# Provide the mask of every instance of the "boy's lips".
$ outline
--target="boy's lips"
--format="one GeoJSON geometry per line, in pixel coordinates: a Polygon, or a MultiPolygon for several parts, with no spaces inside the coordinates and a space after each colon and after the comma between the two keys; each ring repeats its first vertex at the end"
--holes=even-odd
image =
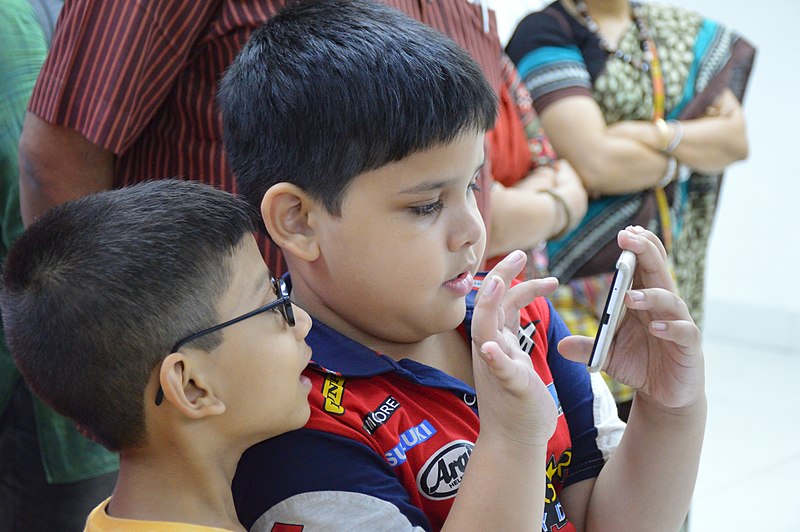
{"type": "Polygon", "coordinates": [[[444,287],[460,297],[464,297],[472,290],[473,282],[473,275],[468,271],[464,271],[457,276],[443,283],[444,287]]]}
{"type": "Polygon", "coordinates": [[[307,353],[305,357],[305,362],[302,369],[301,368],[301,373],[299,377],[299,381],[303,384],[309,387],[309,391],[311,387],[311,380],[306,376],[302,373],[306,368],[308,364],[311,360],[312,354],[312,350],[309,346],[307,349],[307,353]]]}

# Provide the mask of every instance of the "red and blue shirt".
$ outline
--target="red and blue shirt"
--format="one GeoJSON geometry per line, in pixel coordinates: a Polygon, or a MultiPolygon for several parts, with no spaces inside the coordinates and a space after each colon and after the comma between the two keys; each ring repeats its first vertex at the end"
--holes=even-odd
{"type": "MultiPolygon", "coordinates": [[[[347,529],[440,530],[452,505],[479,432],[479,415],[474,388],[435,368],[408,359],[396,360],[361,345],[316,320],[306,340],[313,349],[313,361],[305,373],[312,380],[311,417],[305,428],[263,442],[249,449],[240,461],[233,487],[237,510],[244,525],[253,530],[284,531],[347,529]]],[[[598,403],[610,400],[610,394],[595,394],[586,367],[560,357],[555,346],[569,332],[546,298],[539,298],[521,311],[520,345],[532,357],[535,370],[548,386],[559,411],[557,428],[548,445],[545,483],[547,487],[542,530],[574,530],[559,502],[562,487],[598,475],[611,449],[618,442],[622,425],[616,419],[614,409],[598,403]],[[600,419],[603,411],[611,413],[611,418],[600,419]]],[[[468,339],[476,289],[467,298],[467,315],[461,331],[468,339]]]]}

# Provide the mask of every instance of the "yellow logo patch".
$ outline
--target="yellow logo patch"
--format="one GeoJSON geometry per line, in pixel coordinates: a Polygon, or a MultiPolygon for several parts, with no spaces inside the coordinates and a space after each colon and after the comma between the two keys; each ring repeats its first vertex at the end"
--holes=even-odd
{"type": "Polygon", "coordinates": [[[322,393],[325,399],[324,404],[324,410],[329,413],[336,415],[342,415],[346,410],[341,406],[345,388],[345,378],[341,376],[329,375],[324,381],[322,393]]]}

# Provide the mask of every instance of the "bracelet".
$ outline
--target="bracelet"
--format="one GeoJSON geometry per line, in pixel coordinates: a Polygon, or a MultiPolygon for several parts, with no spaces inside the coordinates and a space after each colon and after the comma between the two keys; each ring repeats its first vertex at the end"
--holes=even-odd
{"type": "Polygon", "coordinates": [[[663,150],[663,153],[668,154],[672,154],[678,146],[682,140],[684,132],[684,128],[682,122],[675,120],[670,120],[666,123],[669,125],[675,125],[675,130],[674,135],[665,150],[663,150]]]}
{"type": "Polygon", "coordinates": [[[673,157],[668,158],[668,163],[666,171],[664,175],[657,185],[657,188],[664,188],[672,182],[676,174],[677,166],[677,160],[673,157]]]}
{"type": "Polygon", "coordinates": [[[553,240],[557,240],[565,236],[570,229],[572,224],[572,214],[569,207],[563,197],[552,189],[542,189],[540,192],[550,195],[561,208],[564,212],[565,218],[565,223],[563,229],[558,233],[549,238],[553,240]]]}
{"type": "Polygon", "coordinates": [[[671,139],[670,130],[666,122],[662,118],[658,118],[653,122],[658,130],[659,138],[657,149],[662,153],[668,148],[671,139]]]}

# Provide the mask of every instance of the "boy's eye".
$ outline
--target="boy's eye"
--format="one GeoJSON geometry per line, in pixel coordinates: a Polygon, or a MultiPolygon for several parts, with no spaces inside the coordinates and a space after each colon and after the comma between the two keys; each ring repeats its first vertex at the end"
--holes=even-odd
{"type": "Polygon", "coordinates": [[[441,199],[439,199],[432,203],[424,205],[410,207],[411,212],[419,216],[429,216],[437,213],[441,211],[443,207],[443,203],[441,199]]]}
{"type": "Polygon", "coordinates": [[[481,188],[478,184],[476,179],[469,184],[468,189],[472,191],[473,192],[481,192],[481,188]]]}

